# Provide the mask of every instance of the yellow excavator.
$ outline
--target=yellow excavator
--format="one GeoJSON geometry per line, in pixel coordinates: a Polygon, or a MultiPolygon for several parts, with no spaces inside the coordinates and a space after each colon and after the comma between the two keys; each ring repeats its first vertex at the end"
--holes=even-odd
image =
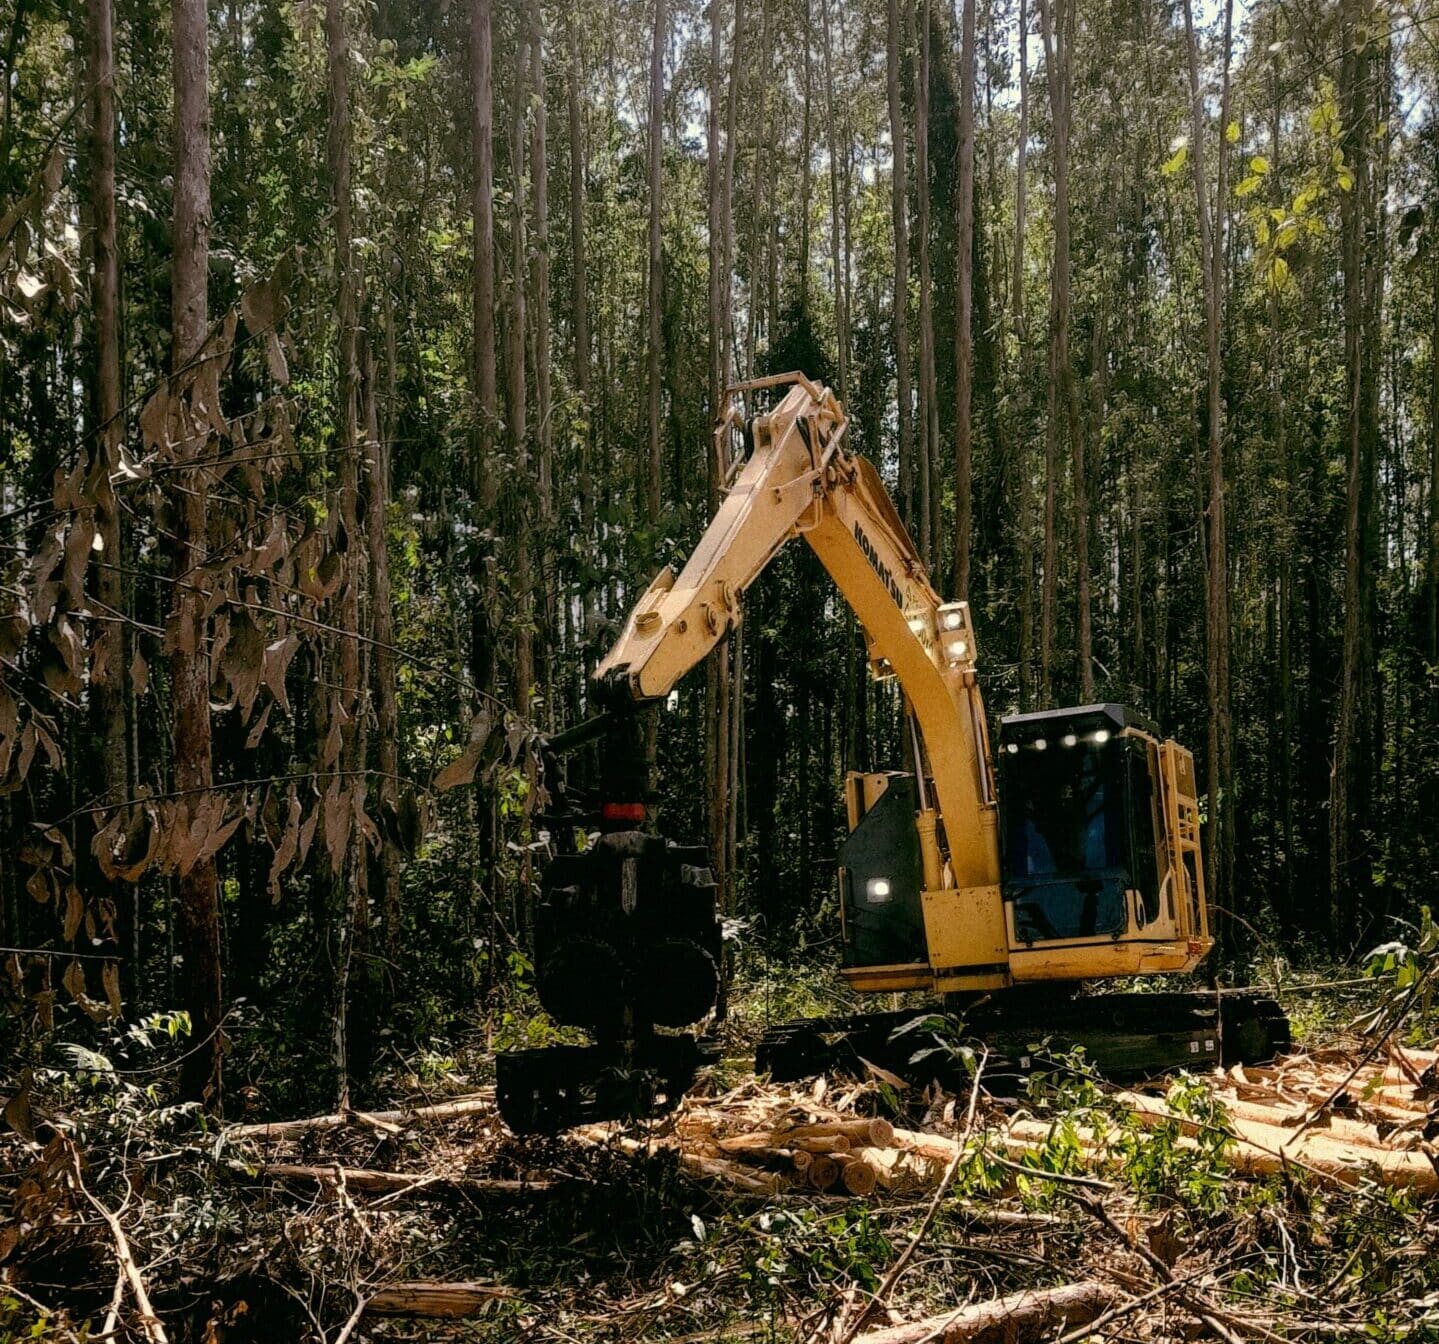
{"type": "MultiPolygon", "coordinates": [[[[1121,705],[1097,704],[1004,717],[993,754],[978,676],[978,639],[967,602],[941,600],[874,466],[847,445],[849,422],[834,392],[795,372],[730,387],[713,441],[722,463],[741,442],[722,504],[679,576],[665,568],[634,605],[616,642],[594,671],[593,693],[605,712],[550,741],[557,835],[598,834],[548,863],[535,922],[537,993],[553,1018],[591,1033],[596,1044],[511,1052],[497,1061],[500,1111],[516,1131],[555,1130],[583,1120],[648,1113],[677,1101],[716,1048],[712,1040],[678,1032],[710,1014],[719,988],[721,945],[715,886],[705,849],[677,844],[646,829],[646,776],[636,707],[662,700],[741,620],[741,597],[788,540],[804,539],[862,623],[872,675],[897,681],[906,714],[909,769],[848,775],[844,787],[849,833],[838,854],[844,978],[857,993],[924,991],[954,1005],[972,1030],[1023,1071],[1043,1040],[1083,1046],[1113,1075],[1268,1057],[1288,1042],[1288,1025],[1276,1004],[1246,991],[1079,993],[1084,983],[1193,970],[1212,948],[1204,881],[1193,755],[1121,705]],[[556,763],[589,742],[601,744],[599,806],[576,807],[556,763]],[[776,404],[746,421],[741,400],[767,391],[776,404]]],[[[755,1064],[776,1077],[797,1077],[863,1059],[903,1069],[915,1046],[895,1032],[916,1017],[914,1009],[781,1025],[762,1041],[755,1064]]]]}

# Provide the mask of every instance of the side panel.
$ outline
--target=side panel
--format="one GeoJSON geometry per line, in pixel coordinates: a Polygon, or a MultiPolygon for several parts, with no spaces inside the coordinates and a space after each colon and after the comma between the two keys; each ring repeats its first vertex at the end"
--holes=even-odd
{"type": "Polygon", "coordinates": [[[1009,948],[999,885],[924,891],[922,899],[929,960],[934,972],[938,989],[999,987],[1008,983],[1009,948]],[[963,985],[948,983],[957,979],[964,980],[963,985]]]}
{"type": "Polygon", "coordinates": [[[874,800],[839,850],[841,895],[845,936],[844,957],[845,966],[876,966],[919,962],[925,958],[925,922],[920,900],[921,872],[919,845],[915,824],[916,793],[913,775],[892,774],[883,791],[874,800]]]}

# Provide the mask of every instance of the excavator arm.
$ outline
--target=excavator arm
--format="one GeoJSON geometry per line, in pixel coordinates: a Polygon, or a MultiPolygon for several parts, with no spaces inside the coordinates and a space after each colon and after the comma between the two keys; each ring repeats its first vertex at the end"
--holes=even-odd
{"type": "MultiPolygon", "coordinates": [[[[813,549],[864,627],[872,670],[878,676],[898,679],[930,761],[919,766],[920,808],[918,822],[926,891],[993,889],[998,883],[995,801],[983,705],[976,675],[976,648],[967,603],[942,603],[879,475],[867,460],[846,450],[847,417],[833,393],[799,374],[788,374],[731,387],[715,432],[717,452],[739,419],[735,397],[762,387],[793,384],[776,407],[750,422],[751,450],[711,523],[679,575],[664,569],[634,606],[614,646],[596,669],[596,678],[642,702],[663,697],[740,621],[741,597],[786,542],[800,537],[813,549]],[[938,836],[937,813],[945,818],[944,842],[938,836]]],[[[1003,929],[995,926],[996,947],[1002,944],[1003,929]]]]}

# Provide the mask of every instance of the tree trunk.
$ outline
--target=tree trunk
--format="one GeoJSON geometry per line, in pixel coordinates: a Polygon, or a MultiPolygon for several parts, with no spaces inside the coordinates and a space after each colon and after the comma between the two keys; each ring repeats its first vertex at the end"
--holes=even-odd
{"type": "Polygon", "coordinates": [[[395,637],[386,527],[391,485],[389,443],[382,438],[378,414],[378,376],[373,358],[365,359],[365,419],[368,441],[365,459],[368,483],[366,498],[366,537],[369,574],[377,758],[380,800],[389,824],[381,828],[381,844],[377,866],[381,889],[380,908],[383,913],[387,948],[393,958],[399,952],[401,856],[396,838],[401,812],[399,785],[399,723],[395,637]]]}
{"type": "Polygon", "coordinates": [[[1056,629],[1058,582],[1057,505],[1060,398],[1067,386],[1062,372],[1068,360],[1068,279],[1067,106],[1065,99],[1065,7],[1062,0],[1057,23],[1051,8],[1055,0],[1038,0],[1052,123],[1055,194],[1054,244],[1051,258],[1047,395],[1046,400],[1043,577],[1041,605],[1039,702],[1042,708],[1052,707],[1052,663],[1056,629]]]}
{"type": "Polygon", "coordinates": [[[666,0],[654,0],[654,20],[649,89],[648,126],[648,253],[646,362],[648,453],[644,495],[646,520],[652,530],[658,525],[661,506],[661,354],[663,287],[662,266],[662,197],[664,57],[667,40],[666,0]]]}
{"type": "Polygon", "coordinates": [[[901,51],[900,0],[889,0],[886,72],[889,122],[892,150],[892,221],[894,240],[894,265],[892,319],[896,369],[900,508],[907,526],[914,529],[914,457],[908,305],[909,262],[908,243],[907,148],[900,91],[901,51]]]}
{"type": "Polygon", "coordinates": [[[1191,161],[1199,228],[1204,295],[1207,378],[1208,496],[1207,596],[1206,605],[1208,708],[1207,784],[1209,800],[1210,840],[1206,860],[1209,901],[1225,907],[1230,895],[1224,877],[1228,866],[1224,857],[1231,842],[1233,802],[1229,792],[1230,735],[1228,682],[1229,652],[1228,582],[1224,504],[1224,471],[1221,336],[1223,302],[1226,182],[1224,136],[1228,122],[1230,38],[1233,2],[1225,0],[1223,71],[1215,208],[1211,208],[1205,160],[1203,103],[1199,77],[1198,50],[1190,0],[1184,0],[1191,110],[1191,161]]]}
{"type": "Polygon", "coordinates": [[[927,567],[934,568],[936,540],[932,531],[933,513],[934,464],[938,452],[939,432],[934,342],[933,303],[930,239],[929,111],[931,0],[921,0],[920,13],[919,57],[915,93],[916,119],[916,167],[918,206],[920,362],[920,420],[919,475],[920,553],[927,567]]]}
{"type": "MultiPolygon", "coordinates": [[[[471,490],[482,535],[496,527],[497,479],[493,462],[497,422],[493,178],[492,0],[472,0],[470,14],[472,193],[473,228],[472,247],[472,334],[473,356],[472,385],[475,420],[471,490]]],[[[483,543],[482,575],[478,576],[471,636],[471,674],[478,689],[493,695],[496,687],[495,623],[498,598],[491,543],[483,543]]]]}
{"type": "MultiPolygon", "coordinates": [[[[1019,380],[1019,406],[1024,413],[1023,390],[1028,382],[1024,375],[1028,368],[1024,282],[1025,236],[1027,201],[1028,85],[1028,45],[1029,27],[1028,0],[1019,0],[1019,97],[1016,166],[1012,312],[1019,380]]],[[[1018,674],[1020,710],[1029,711],[1034,705],[1033,630],[1033,546],[1032,497],[1026,421],[1022,422],[1016,441],[1018,482],[1017,509],[1020,532],[1020,588],[1018,674]]]]}
{"type": "Polygon", "coordinates": [[[835,73],[830,21],[830,0],[821,0],[821,23],[824,52],[824,80],[826,133],[829,162],[830,196],[830,236],[836,322],[837,366],[837,386],[840,399],[848,404],[848,335],[845,324],[844,303],[845,284],[842,267],[843,213],[841,198],[840,146],[837,139],[834,106],[835,73]]]}
{"type": "Polygon", "coordinates": [[[809,318],[810,214],[813,150],[812,127],[812,107],[811,0],[801,0],[803,29],[801,38],[802,56],[803,119],[800,146],[800,196],[798,293],[800,318],[807,323],[809,318]]]}
{"type": "Polygon", "coordinates": [[[963,0],[961,22],[958,205],[956,232],[955,395],[955,462],[956,524],[953,597],[968,601],[969,591],[972,514],[973,264],[976,49],[976,0],[963,0]]]}
{"type": "MultiPolygon", "coordinates": [[[[723,391],[727,382],[725,296],[730,279],[726,268],[725,219],[725,156],[721,154],[722,40],[723,27],[720,0],[709,0],[710,32],[707,143],[709,351],[709,402],[711,422],[721,414],[723,391]]],[[[729,645],[727,638],[715,649],[705,663],[706,683],[704,747],[709,851],[722,898],[727,886],[730,706],[729,645]]],[[[708,513],[713,518],[720,506],[724,467],[719,451],[712,446],[707,453],[708,513]]]]}
{"type": "MultiPolygon", "coordinates": [[[[96,551],[91,568],[93,599],[101,621],[92,656],[90,690],[91,721],[100,747],[100,780],[105,804],[117,804],[129,795],[125,692],[123,560],[119,514],[111,477],[117,471],[124,428],[120,352],[119,264],[116,213],[116,145],[112,0],[88,0],[89,206],[93,219],[92,266],[90,298],[94,321],[95,363],[88,430],[87,494],[95,501],[96,551]]],[[[111,889],[119,912],[119,938],[127,988],[136,993],[140,950],[139,887],[131,883],[127,890],[111,889]]]]}
{"type": "MultiPolygon", "coordinates": [[[[210,196],[207,17],[205,0],[172,0],[172,19],[175,159],[171,265],[173,368],[178,375],[195,361],[207,336],[210,196]]],[[[176,528],[173,601],[169,634],[174,730],[174,774],[179,824],[186,824],[212,787],[209,659],[202,575],[207,556],[206,510],[207,476],[192,467],[177,473],[176,528]]],[[[223,1000],[218,876],[213,858],[196,864],[179,882],[186,1005],[191,1016],[194,1045],[183,1061],[181,1084],[184,1095],[220,1111],[223,1000]]],[[[180,451],[183,460],[192,460],[204,452],[208,436],[192,428],[180,451]]]]}
{"type": "MultiPolygon", "coordinates": [[[[340,718],[339,794],[357,814],[364,809],[365,781],[358,750],[362,678],[359,645],[360,567],[358,401],[358,287],[352,245],[351,123],[348,68],[349,48],[341,0],[326,0],[325,20],[328,55],[328,162],[335,229],[335,256],[338,285],[338,384],[340,471],[338,510],[347,542],[338,604],[339,686],[330,710],[340,718]]],[[[348,989],[353,947],[366,915],[365,866],[348,855],[331,855],[339,939],[332,1041],[341,1108],[348,1100],[348,989]]],[[[362,852],[363,840],[356,835],[354,844],[362,852]]]]}
{"type": "MultiPolygon", "coordinates": [[[[541,562],[538,631],[536,639],[541,684],[549,689],[556,674],[548,652],[556,624],[554,549],[550,542],[553,520],[553,445],[550,338],[551,333],[547,126],[543,7],[542,0],[531,0],[531,36],[534,71],[534,109],[531,144],[531,173],[533,200],[533,320],[534,341],[536,476],[541,562]]],[[[545,695],[545,708],[553,729],[554,695],[545,695]]]]}
{"type": "Polygon", "coordinates": [[[526,334],[526,199],[525,124],[531,86],[528,74],[532,36],[522,23],[516,53],[511,98],[510,150],[511,180],[511,282],[506,355],[506,415],[508,456],[515,469],[514,485],[507,501],[514,542],[515,638],[513,704],[519,715],[528,715],[535,682],[533,591],[529,499],[531,489],[530,438],[527,419],[526,334]]]}
{"type": "MultiPolygon", "coordinates": [[[[584,204],[587,162],[580,85],[582,70],[578,36],[577,7],[570,7],[567,29],[568,49],[567,87],[569,147],[571,318],[573,342],[573,372],[580,402],[579,485],[582,546],[591,553],[598,544],[595,528],[592,425],[595,412],[591,386],[590,339],[584,204]]],[[[592,663],[589,644],[596,623],[595,584],[586,577],[580,583],[580,603],[583,622],[584,672],[586,680],[592,663]]]]}
{"type": "Polygon", "coordinates": [[[1366,832],[1370,827],[1372,792],[1371,743],[1374,730],[1372,485],[1377,436],[1377,353],[1369,347],[1375,341],[1379,300],[1373,244],[1374,177],[1370,160],[1375,118],[1373,38],[1363,35],[1367,11],[1355,0],[1349,0],[1341,8],[1342,56],[1339,97],[1346,137],[1342,147],[1352,173],[1352,190],[1340,193],[1347,407],[1343,647],[1330,803],[1331,930],[1336,950],[1347,954],[1359,933],[1358,916],[1369,882],[1366,832]]]}

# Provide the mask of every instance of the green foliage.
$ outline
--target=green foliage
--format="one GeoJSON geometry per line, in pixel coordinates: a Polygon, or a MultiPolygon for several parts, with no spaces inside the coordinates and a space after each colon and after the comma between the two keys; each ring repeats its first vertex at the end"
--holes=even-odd
{"type": "Polygon", "coordinates": [[[1148,1207],[1175,1205],[1198,1218],[1210,1218],[1227,1210],[1234,1186],[1232,1172],[1223,1155],[1233,1141],[1227,1115],[1206,1081],[1182,1073],[1168,1088],[1164,1101],[1174,1116],[1140,1122],[1135,1116],[1127,1116],[1116,1145],[1124,1178],[1148,1207]]]}

